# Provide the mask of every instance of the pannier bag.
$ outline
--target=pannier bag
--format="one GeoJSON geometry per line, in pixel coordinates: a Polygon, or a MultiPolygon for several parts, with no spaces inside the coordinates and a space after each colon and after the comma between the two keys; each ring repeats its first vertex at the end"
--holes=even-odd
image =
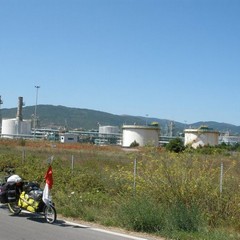
{"type": "Polygon", "coordinates": [[[29,197],[33,198],[34,200],[40,202],[42,199],[43,194],[43,190],[42,189],[38,189],[36,190],[32,190],[28,193],[29,197]]]}
{"type": "Polygon", "coordinates": [[[23,191],[20,196],[18,203],[18,207],[19,206],[25,209],[26,209],[31,212],[35,212],[38,207],[39,203],[39,202],[35,200],[24,191],[23,191]]]}
{"type": "Polygon", "coordinates": [[[4,186],[0,186],[0,203],[7,203],[8,202],[7,191],[6,187],[3,185],[4,186]]]}
{"type": "Polygon", "coordinates": [[[16,183],[14,182],[7,182],[7,183],[0,187],[0,202],[3,203],[15,202],[17,200],[16,187],[16,183]]]}
{"type": "Polygon", "coordinates": [[[17,199],[16,184],[15,182],[8,182],[5,184],[7,191],[7,196],[8,202],[15,202],[17,199]]]}
{"type": "Polygon", "coordinates": [[[35,182],[26,182],[28,183],[24,183],[23,187],[23,191],[25,191],[27,193],[31,192],[33,190],[39,190],[40,188],[39,184],[35,182]]]}

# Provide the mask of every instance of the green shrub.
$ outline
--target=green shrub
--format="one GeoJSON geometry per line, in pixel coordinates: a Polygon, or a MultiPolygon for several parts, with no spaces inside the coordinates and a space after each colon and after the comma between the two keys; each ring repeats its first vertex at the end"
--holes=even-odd
{"type": "Polygon", "coordinates": [[[179,153],[184,151],[185,147],[184,148],[184,144],[182,140],[183,139],[178,138],[174,138],[176,139],[172,139],[166,146],[166,149],[171,152],[179,153]]]}
{"type": "Polygon", "coordinates": [[[178,202],[173,205],[173,206],[169,208],[166,214],[166,222],[167,220],[166,227],[167,229],[175,231],[194,232],[196,232],[202,229],[204,225],[207,225],[203,218],[203,217],[200,210],[195,206],[187,206],[183,203],[182,202],[178,202]]]}
{"type": "Polygon", "coordinates": [[[132,197],[121,204],[118,214],[120,223],[123,227],[136,231],[149,232],[157,232],[161,230],[163,226],[163,224],[164,214],[163,209],[159,208],[150,198],[142,197],[132,197]]]}
{"type": "Polygon", "coordinates": [[[134,140],[130,145],[131,148],[138,147],[139,145],[138,141],[137,143],[136,140],[134,140]]]}
{"type": "Polygon", "coordinates": [[[120,150],[116,152],[97,147],[93,150],[71,150],[41,148],[35,149],[29,148],[26,141],[26,154],[23,159],[22,149],[18,144],[16,148],[10,146],[0,145],[0,167],[3,171],[8,165],[15,168],[15,173],[28,180],[44,183],[43,178],[47,168],[46,160],[49,155],[54,155],[53,168],[54,183],[52,192],[57,211],[65,216],[77,218],[115,226],[121,226],[132,230],[148,232],[162,235],[172,239],[198,239],[211,240],[240,239],[238,233],[240,229],[240,210],[239,206],[240,198],[239,192],[240,172],[240,153],[229,151],[223,146],[224,150],[212,147],[200,148],[196,151],[192,149],[186,150],[180,154],[178,147],[172,152],[152,147],[147,147],[139,149],[136,157],[136,152],[127,153],[120,150]],[[219,189],[220,173],[220,167],[223,163],[223,183],[221,194],[219,189]],[[74,153],[74,166],[72,169],[71,160],[74,153]],[[134,159],[137,159],[136,172],[134,168],[134,159]]]}

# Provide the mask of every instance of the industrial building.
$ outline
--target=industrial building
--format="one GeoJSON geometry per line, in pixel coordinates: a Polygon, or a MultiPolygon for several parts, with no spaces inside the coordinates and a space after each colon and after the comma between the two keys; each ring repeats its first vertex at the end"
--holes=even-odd
{"type": "Polygon", "coordinates": [[[189,145],[196,149],[197,147],[209,145],[210,146],[214,146],[218,145],[219,141],[219,132],[205,126],[202,126],[197,129],[186,129],[184,130],[185,136],[185,143],[184,141],[185,146],[188,145],[189,145]]]}
{"type": "Polygon", "coordinates": [[[8,119],[2,119],[2,129],[1,136],[4,137],[8,138],[21,137],[29,135],[31,135],[31,120],[23,120],[22,111],[23,103],[23,99],[24,98],[20,97],[18,99],[18,106],[17,111],[16,118],[8,119]]]}
{"type": "Polygon", "coordinates": [[[154,146],[158,146],[159,144],[160,129],[159,126],[151,126],[127,125],[123,125],[122,128],[122,147],[130,147],[132,143],[136,143],[140,146],[150,145],[154,146]]]}
{"type": "Polygon", "coordinates": [[[119,130],[120,132],[120,130],[118,126],[109,126],[111,125],[103,126],[99,125],[99,127],[98,136],[94,139],[94,143],[98,145],[115,145],[115,144],[119,145],[120,139],[119,141],[120,135],[119,130]]]}
{"type": "Polygon", "coordinates": [[[105,135],[103,134],[114,134],[112,135],[116,134],[119,134],[119,127],[117,126],[99,126],[99,135],[101,134],[105,135]]]}
{"type": "Polygon", "coordinates": [[[240,136],[233,136],[229,134],[231,133],[227,132],[223,134],[223,132],[219,137],[219,144],[223,143],[231,145],[234,145],[240,143],[240,136]]]}
{"type": "MultiPolygon", "coordinates": [[[[74,131],[63,134],[60,134],[58,129],[36,129],[34,126],[34,136],[32,130],[32,119],[24,121],[22,112],[23,104],[23,98],[19,96],[16,118],[2,119],[1,137],[10,138],[45,138],[56,141],[60,140],[60,142],[64,143],[89,142],[101,145],[119,145],[123,147],[131,147],[133,143],[141,147],[146,145],[159,146],[160,143],[168,143],[173,137],[172,130],[170,136],[164,136],[160,137],[160,128],[158,124],[147,125],[123,125],[121,131],[118,126],[99,126],[99,130],[94,132],[74,131]]],[[[207,145],[214,146],[219,144],[219,141],[223,142],[232,143],[239,142],[239,138],[235,137],[230,139],[230,136],[223,136],[219,137],[219,132],[205,126],[202,126],[196,129],[185,129],[184,132],[185,133],[184,144],[192,146],[194,148],[207,145]]],[[[36,121],[36,112],[33,120],[36,121]]],[[[173,123],[169,126],[173,129],[173,123]]]]}
{"type": "Polygon", "coordinates": [[[74,143],[78,142],[78,136],[77,134],[69,133],[63,133],[65,134],[60,134],[60,142],[63,143],[74,143]]]}

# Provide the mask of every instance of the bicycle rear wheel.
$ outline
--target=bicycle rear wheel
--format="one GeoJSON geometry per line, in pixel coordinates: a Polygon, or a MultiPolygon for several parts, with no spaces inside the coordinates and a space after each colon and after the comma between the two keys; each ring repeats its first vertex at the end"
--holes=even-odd
{"type": "Polygon", "coordinates": [[[19,215],[21,211],[21,207],[19,207],[17,202],[11,202],[7,204],[8,206],[9,211],[14,215],[19,215]]]}

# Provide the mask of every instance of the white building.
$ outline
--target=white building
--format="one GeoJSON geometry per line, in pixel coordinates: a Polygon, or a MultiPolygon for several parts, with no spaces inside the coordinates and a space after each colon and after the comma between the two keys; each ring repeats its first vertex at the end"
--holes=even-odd
{"type": "Polygon", "coordinates": [[[60,136],[60,142],[63,143],[74,143],[78,142],[78,136],[77,134],[69,133],[65,133],[61,135],[60,136]]]}
{"type": "Polygon", "coordinates": [[[2,122],[2,131],[1,133],[2,137],[12,138],[20,136],[19,137],[26,135],[31,135],[31,120],[21,120],[14,118],[12,119],[3,119],[2,122]]]}
{"type": "Polygon", "coordinates": [[[231,133],[227,132],[226,133],[219,136],[219,144],[224,143],[232,145],[239,143],[240,143],[240,136],[233,136],[229,134],[231,133]]]}
{"type": "Polygon", "coordinates": [[[197,129],[186,129],[184,130],[185,136],[185,143],[184,141],[185,146],[187,145],[191,145],[192,147],[196,149],[197,147],[202,146],[208,145],[213,146],[218,145],[219,141],[219,132],[205,126],[202,126],[197,129]]]}
{"type": "Polygon", "coordinates": [[[157,146],[159,145],[159,142],[160,130],[159,126],[148,126],[130,125],[123,125],[122,130],[122,147],[130,147],[132,143],[136,142],[140,146],[150,145],[157,146]]]}

